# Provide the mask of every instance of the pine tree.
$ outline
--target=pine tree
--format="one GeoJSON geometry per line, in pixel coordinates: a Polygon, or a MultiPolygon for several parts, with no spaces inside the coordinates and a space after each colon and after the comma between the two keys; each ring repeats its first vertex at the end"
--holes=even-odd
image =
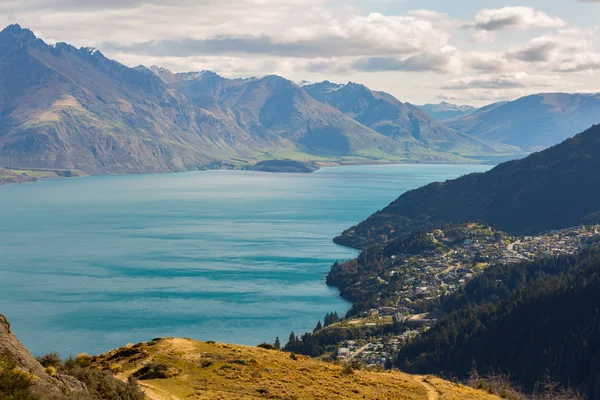
{"type": "Polygon", "coordinates": [[[281,345],[279,337],[277,336],[275,341],[273,345],[276,349],[280,349],[281,347],[281,345]]]}
{"type": "Polygon", "coordinates": [[[313,332],[317,332],[323,329],[323,324],[322,326],[321,321],[318,321],[318,322],[313,332]]]}
{"type": "Polygon", "coordinates": [[[293,351],[297,346],[297,339],[295,333],[292,331],[290,334],[288,342],[285,347],[286,350],[293,351]]]}

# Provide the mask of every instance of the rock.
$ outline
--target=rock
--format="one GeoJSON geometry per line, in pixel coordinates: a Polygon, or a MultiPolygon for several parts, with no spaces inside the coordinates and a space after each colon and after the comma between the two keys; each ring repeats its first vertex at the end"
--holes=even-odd
{"type": "Polygon", "coordinates": [[[22,344],[16,337],[12,331],[10,325],[5,316],[0,314],[0,355],[16,363],[17,367],[26,372],[30,373],[39,379],[35,380],[34,386],[37,386],[40,391],[59,394],[67,394],[87,392],[87,388],[85,384],[70,376],[62,375],[51,376],[47,374],[44,368],[22,344]]]}
{"type": "Polygon", "coordinates": [[[51,378],[45,371],[43,367],[19,341],[11,330],[10,324],[4,316],[0,314],[0,355],[1,355],[15,362],[20,369],[34,374],[42,380],[47,380],[51,378]]]}

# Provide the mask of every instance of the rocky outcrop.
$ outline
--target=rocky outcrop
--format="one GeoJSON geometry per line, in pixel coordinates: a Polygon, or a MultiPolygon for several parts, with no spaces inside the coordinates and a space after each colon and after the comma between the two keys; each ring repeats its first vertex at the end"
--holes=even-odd
{"type": "Polygon", "coordinates": [[[16,337],[12,331],[9,323],[5,316],[0,314],[0,355],[6,359],[15,362],[18,368],[35,376],[34,385],[39,387],[37,391],[42,390],[49,393],[72,394],[88,392],[85,384],[70,376],[60,375],[50,376],[44,368],[22,344],[16,337]]]}
{"type": "Polygon", "coordinates": [[[0,355],[15,362],[19,368],[32,373],[41,379],[46,380],[50,378],[42,366],[20,342],[16,337],[12,331],[10,325],[5,316],[0,315],[0,355]]]}

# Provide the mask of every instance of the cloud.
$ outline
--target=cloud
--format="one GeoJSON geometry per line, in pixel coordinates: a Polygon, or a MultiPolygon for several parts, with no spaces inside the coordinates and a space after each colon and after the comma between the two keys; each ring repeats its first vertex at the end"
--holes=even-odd
{"type": "Polygon", "coordinates": [[[505,7],[500,9],[483,9],[475,16],[474,28],[478,30],[489,31],[495,31],[507,29],[516,29],[523,30],[535,28],[559,28],[567,25],[563,20],[557,17],[553,17],[541,11],[528,7],[505,7]]]}
{"type": "Polygon", "coordinates": [[[432,71],[438,73],[447,73],[456,72],[460,67],[460,63],[456,56],[456,49],[451,47],[447,47],[438,51],[421,52],[404,58],[388,57],[381,57],[363,58],[352,63],[352,69],[358,71],[370,72],[393,71],[432,71]]]}
{"type": "Polygon", "coordinates": [[[524,96],[537,93],[555,91],[574,91],[575,87],[572,83],[566,82],[558,75],[532,74],[522,71],[505,73],[469,76],[449,81],[442,88],[443,92],[438,98],[448,101],[459,101],[463,102],[476,101],[492,102],[506,100],[511,100],[524,96]]]}
{"type": "Polygon", "coordinates": [[[600,53],[596,50],[593,40],[595,34],[594,30],[567,29],[560,31],[555,35],[548,35],[535,38],[524,44],[511,47],[504,56],[507,60],[515,60],[534,65],[538,69],[566,72],[580,72],[592,70],[600,68],[600,53]]]}
{"type": "Polygon", "coordinates": [[[515,73],[497,74],[470,76],[452,80],[445,84],[441,89],[448,90],[462,90],[475,88],[494,89],[519,88],[525,87],[529,84],[531,84],[532,77],[528,74],[524,72],[517,72],[515,73]]]}
{"type": "Polygon", "coordinates": [[[449,34],[437,28],[429,21],[403,16],[387,16],[376,13],[366,16],[355,16],[345,20],[333,20],[313,21],[312,26],[280,28],[278,32],[256,35],[244,33],[216,34],[209,32],[200,35],[207,37],[195,38],[185,37],[147,41],[123,45],[118,42],[101,43],[99,47],[109,50],[157,56],[175,56],[186,57],[202,54],[225,54],[229,55],[252,54],[267,54],[303,58],[321,57],[395,55],[406,55],[419,52],[423,49],[444,47],[449,39],[449,34]]]}
{"type": "Polygon", "coordinates": [[[464,24],[462,28],[473,28],[475,31],[473,35],[474,41],[479,44],[490,44],[496,41],[495,32],[505,30],[527,30],[539,28],[561,28],[566,26],[566,22],[560,18],[551,16],[541,11],[528,7],[505,7],[498,9],[484,9],[479,11],[475,17],[473,22],[464,24]]]}
{"type": "Polygon", "coordinates": [[[509,68],[510,64],[504,54],[491,52],[467,52],[463,54],[463,64],[467,67],[478,71],[487,72],[499,72],[509,68]]]}
{"type": "Polygon", "coordinates": [[[540,36],[520,44],[511,46],[504,51],[496,52],[483,52],[473,51],[463,53],[462,60],[464,67],[483,72],[492,73],[529,70],[543,73],[554,72],[572,73],[577,72],[589,72],[600,68],[600,53],[595,45],[594,41],[596,30],[585,30],[574,28],[560,30],[554,34],[540,36]]]}

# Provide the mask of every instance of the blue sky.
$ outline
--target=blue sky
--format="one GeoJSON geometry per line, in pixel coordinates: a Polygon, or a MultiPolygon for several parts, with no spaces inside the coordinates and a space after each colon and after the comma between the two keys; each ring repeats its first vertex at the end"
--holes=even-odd
{"type": "Polygon", "coordinates": [[[208,69],[228,77],[244,77],[278,74],[299,82],[329,80],[340,83],[352,81],[392,93],[401,100],[416,103],[447,101],[480,105],[542,92],[600,92],[600,48],[596,41],[600,24],[600,0],[536,0],[508,2],[492,0],[481,1],[413,0],[75,0],[3,0],[0,4],[0,24],[18,23],[29,28],[49,43],[63,41],[79,46],[96,47],[106,55],[128,65],[159,65],[177,72],[208,69]]]}

